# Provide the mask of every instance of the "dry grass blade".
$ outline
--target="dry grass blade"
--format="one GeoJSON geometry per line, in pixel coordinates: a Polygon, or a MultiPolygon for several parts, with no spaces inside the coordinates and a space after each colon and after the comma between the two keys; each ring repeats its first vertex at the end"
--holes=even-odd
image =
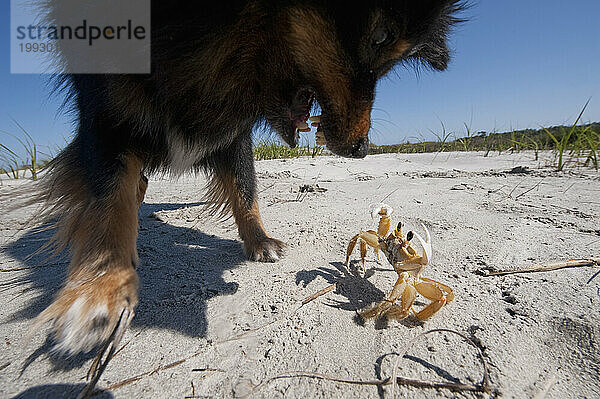
{"type": "Polygon", "coordinates": [[[515,200],[517,200],[521,197],[527,194],[540,186],[544,179],[541,179],[537,184],[525,191],[521,193],[515,197],[515,200]]]}
{"type": "Polygon", "coordinates": [[[513,270],[506,270],[492,271],[480,269],[478,271],[479,275],[490,276],[498,276],[516,274],[539,272],[545,272],[558,270],[567,268],[600,266],[600,257],[595,257],[595,258],[572,260],[554,263],[533,265],[526,268],[513,270]]]}
{"type": "Polygon", "coordinates": [[[587,284],[589,284],[593,279],[599,275],[600,275],[600,270],[598,271],[593,275],[590,278],[586,283],[587,284]]]}
{"type": "Polygon", "coordinates": [[[138,381],[145,377],[150,376],[159,372],[165,370],[172,368],[184,363],[193,357],[197,356],[202,352],[197,352],[186,358],[170,363],[164,366],[160,366],[150,371],[139,374],[111,385],[105,388],[107,390],[114,390],[138,381]]]}

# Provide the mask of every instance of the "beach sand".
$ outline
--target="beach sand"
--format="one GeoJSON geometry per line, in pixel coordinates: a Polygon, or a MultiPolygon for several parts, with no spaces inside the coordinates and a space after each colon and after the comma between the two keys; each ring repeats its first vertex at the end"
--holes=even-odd
{"type": "MultiPolygon", "coordinates": [[[[151,177],[146,199],[139,212],[140,300],[132,325],[121,342],[126,346],[114,357],[98,384],[99,398],[183,398],[187,397],[344,398],[390,397],[391,387],[353,385],[307,377],[282,378],[257,386],[270,378],[290,372],[313,372],[350,380],[373,380],[391,377],[399,353],[407,353],[398,363],[397,376],[432,381],[480,383],[483,369],[475,348],[452,333],[435,333],[420,338],[407,350],[410,340],[431,329],[453,329],[471,338],[482,350],[489,368],[491,396],[526,398],[547,392],[546,398],[600,398],[600,277],[592,278],[599,268],[587,267],[504,276],[485,276],[486,271],[521,268],[533,264],[594,257],[600,255],[600,174],[594,170],[573,168],[560,173],[549,167],[553,154],[523,152],[516,154],[451,153],[429,154],[383,154],[356,161],[330,156],[256,162],[263,223],[272,236],[288,242],[287,256],[275,264],[246,261],[233,220],[220,221],[202,214],[205,177],[189,175],[175,180],[161,176],[151,177]],[[360,320],[356,311],[385,298],[397,277],[390,264],[369,251],[365,278],[355,273],[360,257],[357,249],[349,273],[344,266],[347,241],[361,230],[376,228],[378,222],[370,217],[371,207],[383,201],[395,209],[392,220],[422,234],[421,222],[432,232],[433,256],[423,275],[451,286],[457,298],[429,320],[360,320]],[[337,282],[336,289],[300,307],[301,300],[337,282]]],[[[0,332],[0,396],[26,398],[75,396],[82,389],[93,354],[65,360],[48,353],[50,344],[42,330],[26,341],[34,317],[49,304],[63,281],[67,266],[64,258],[49,259],[43,254],[29,257],[50,233],[33,231],[26,223],[36,210],[31,207],[1,215],[0,332]]],[[[479,394],[396,386],[396,397],[428,398],[478,397],[479,394]]],[[[25,181],[2,181],[0,192],[6,194],[25,181]]],[[[417,309],[428,302],[418,296],[417,309]]]]}

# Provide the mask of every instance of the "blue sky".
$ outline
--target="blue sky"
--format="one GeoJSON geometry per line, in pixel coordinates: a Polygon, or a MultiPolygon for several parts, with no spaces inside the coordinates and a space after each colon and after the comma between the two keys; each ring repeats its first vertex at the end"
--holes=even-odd
{"type": "MultiPolygon", "coordinates": [[[[591,102],[584,116],[584,121],[600,121],[600,34],[597,23],[600,12],[600,1],[596,0],[534,0],[478,0],[465,14],[470,20],[457,28],[450,42],[455,55],[448,70],[442,73],[423,71],[417,75],[413,70],[401,67],[380,83],[374,110],[372,141],[378,144],[398,143],[410,138],[433,138],[431,131],[440,132],[440,120],[445,124],[447,131],[464,135],[464,123],[471,125],[472,130],[502,131],[573,122],[584,103],[591,97],[591,102]]],[[[72,132],[71,116],[57,113],[63,98],[50,95],[45,75],[10,75],[9,41],[10,17],[9,1],[1,1],[0,13],[0,130],[17,132],[13,119],[23,125],[39,144],[53,147],[62,143],[72,132]]],[[[0,143],[11,143],[10,139],[0,133],[0,143]]]]}

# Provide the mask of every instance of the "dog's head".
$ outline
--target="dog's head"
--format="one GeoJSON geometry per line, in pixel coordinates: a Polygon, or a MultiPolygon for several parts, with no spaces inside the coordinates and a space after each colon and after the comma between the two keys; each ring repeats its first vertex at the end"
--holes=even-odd
{"type": "Polygon", "coordinates": [[[273,62],[266,72],[272,85],[268,90],[266,119],[290,146],[296,146],[298,139],[297,127],[306,121],[315,100],[322,109],[321,124],[329,149],[338,155],[359,158],[367,155],[369,142],[368,135],[371,125],[371,112],[377,81],[399,63],[410,61],[420,61],[437,70],[445,70],[449,60],[449,52],[446,42],[451,25],[457,21],[455,14],[461,7],[457,0],[409,0],[331,1],[299,1],[289,2],[279,10],[281,24],[277,26],[277,36],[272,39],[281,42],[281,53],[265,62],[273,62]]]}

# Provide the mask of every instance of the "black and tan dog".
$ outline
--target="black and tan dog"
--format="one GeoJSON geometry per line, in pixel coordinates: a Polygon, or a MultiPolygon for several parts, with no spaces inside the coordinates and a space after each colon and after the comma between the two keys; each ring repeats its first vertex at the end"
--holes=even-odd
{"type": "Polygon", "coordinates": [[[257,204],[251,133],[256,124],[267,124],[291,146],[297,145],[298,130],[317,101],[322,111],[321,125],[329,150],[341,156],[360,158],[366,156],[369,144],[370,116],[377,81],[399,63],[417,61],[441,71],[446,68],[449,58],[446,37],[461,5],[455,0],[375,0],[363,1],[318,0],[290,1],[266,0],[196,2],[188,0],[152,1],[152,72],[147,75],[70,75],[65,79],[79,117],[76,138],[53,160],[41,184],[48,211],[57,221],[56,243],[70,248],[71,259],[67,281],[52,304],[37,318],[39,323],[52,321],[58,350],[71,354],[88,350],[108,339],[125,311],[132,315],[138,299],[137,257],[137,213],[148,183],[143,174],[166,170],[175,174],[199,169],[211,176],[210,194],[213,204],[233,213],[248,258],[269,263],[282,256],[285,245],[265,232],[257,204]]]}

